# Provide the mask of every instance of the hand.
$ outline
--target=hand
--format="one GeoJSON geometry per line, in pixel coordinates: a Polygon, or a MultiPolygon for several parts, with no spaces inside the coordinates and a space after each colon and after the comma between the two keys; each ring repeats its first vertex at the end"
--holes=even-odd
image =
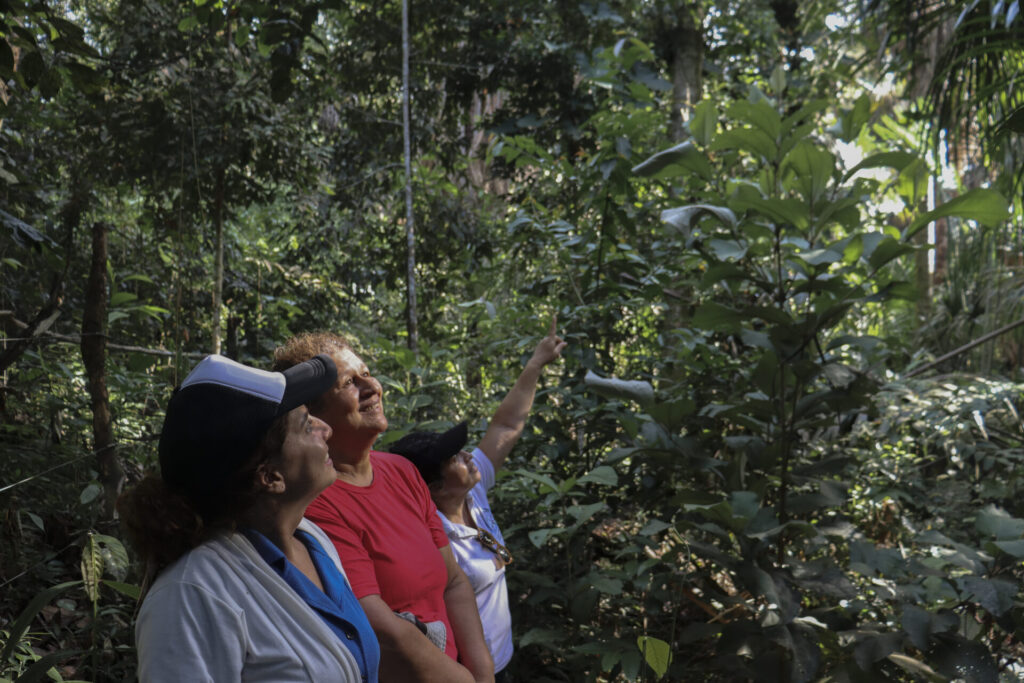
{"type": "Polygon", "coordinates": [[[557,333],[557,315],[553,315],[548,335],[541,339],[535,349],[530,361],[537,364],[542,367],[550,363],[559,358],[562,351],[567,344],[557,333]]]}

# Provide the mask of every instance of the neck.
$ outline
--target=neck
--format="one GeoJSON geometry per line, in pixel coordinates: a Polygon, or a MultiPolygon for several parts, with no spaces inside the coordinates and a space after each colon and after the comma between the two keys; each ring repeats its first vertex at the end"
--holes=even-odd
{"type": "Polygon", "coordinates": [[[306,505],[279,504],[275,501],[261,501],[237,519],[239,525],[254,529],[271,541],[289,557],[290,549],[295,540],[294,533],[302,519],[306,505]]]}
{"type": "Polygon", "coordinates": [[[373,477],[372,465],[369,457],[372,446],[376,438],[376,434],[370,439],[365,439],[361,442],[350,440],[344,443],[332,439],[328,444],[330,456],[339,479],[360,486],[367,486],[372,483],[373,477]]]}
{"type": "Polygon", "coordinates": [[[451,522],[476,527],[469,512],[466,492],[456,492],[443,489],[438,491],[432,491],[432,497],[439,511],[451,522]]]}

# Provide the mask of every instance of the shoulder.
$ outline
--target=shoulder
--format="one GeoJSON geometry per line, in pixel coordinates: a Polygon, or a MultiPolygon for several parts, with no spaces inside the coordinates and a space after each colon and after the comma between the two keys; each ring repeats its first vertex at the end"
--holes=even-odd
{"type": "Polygon", "coordinates": [[[375,469],[379,467],[389,470],[393,470],[405,473],[410,472],[416,472],[415,466],[409,460],[402,456],[391,453],[379,451],[371,451],[371,461],[375,469]]]}
{"type": "Polygon", "coordinates": [[[390,453],[373,451],[371,455],[375,475],[375,479],[378,475],[386,479],[393,480],[401,480],[415,488],[426,487],[417,469],[409,460],[402,456],[390,453]]]}
{"type": "Polygon", "coordinates": [[[162,610],[167,605],[203,604],[220,611],[240,613],[243,609],[228,598],[235,593],[227,588],[239,582],[238,574],[246,572],[250,559],[241,554],[232,552],[231,545],[219,540],[213,540],[205,543],[192,550],[161,572],[142,602],[140,613],[162,610]],[[225,553],[233,556],[236,562],[226,561],[225,553]]]}

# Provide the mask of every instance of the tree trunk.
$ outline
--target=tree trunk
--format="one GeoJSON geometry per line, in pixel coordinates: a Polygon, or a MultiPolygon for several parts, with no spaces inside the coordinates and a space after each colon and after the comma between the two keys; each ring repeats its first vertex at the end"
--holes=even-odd
{"type": "Polygon", "coordinates": [[[92,255],[83,313],[81,350],[87,377],[87,388],[89,393],[93,417],[94,449],[96,453],[99,478],[104,490],[104,514],[109,520],[115,517],[115,504],[124,483],[124,473],[117,455],[105,376],[107,297],[107,268],[108,251],[107,238],[108,230],[106,224],[97,221],[92,228],[92,255]]]}
{"type": "Polygon", "coordinates": [[[670,136],[673,142],[681,142],[685,136],[684,121],[689,117],[684,115],[684,109],[688,113],[702,98],[702,77],[704,46],[701,17],[697,5],[684,5],[677,11],[677,24],[667,37],[670,48],[670,57],[669,64],[672,81],[672,109],[670,121],[670,136]]]}
{"type": "MultiPolygon", "coordinates": [[[[17,73],[19,64],[21,52],[21,48],[6,41],[8,46],[11,51],[13,64],[12,71],[17,73]]],[[[6,106],[9,101],[10,95],[10,90],[6,82],[0,78],[0,104],[6,106]]],[[[4,119],[0,117],[0,131],[2,131],[4,119]]],[[[20,19],[13,19],[19,25],[22,23],[20,19]]]]}
{"type": "Polygon", "coordinates": [[[213,298],[212,343],[212,354],[221,354],[221,312],[223,297],[224,263],[224,222],[223,218],[224,202],[224,180],[225,172],[222,168],[218,174],[215,192],[215,208],[214,212],[215,228],[215,277],[213,298]]]}
{"type": "Polygon", "coordinates": [[[409,35],[409,15],[408,0],[402,0],[402,38],[403,58],[402,67],[403,89],[403,131],[405,178],[406,228],[407,264],[406,280],[407,288],[407,324],[408,346],[416,354],[418,346],[418,324],[415,267],[415,231],[413,205],[411,161],[411,132],[409,66],[410,40],[409,35]]]}

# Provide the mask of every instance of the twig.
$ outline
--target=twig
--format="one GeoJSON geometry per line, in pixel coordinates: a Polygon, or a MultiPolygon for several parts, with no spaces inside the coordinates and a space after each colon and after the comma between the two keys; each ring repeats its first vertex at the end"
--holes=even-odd
{"type": "Polygon", "coordinates": [[[944,355],[933,361],[904,375],[905,379],[921,374],[938,366],[945,362],[966,352],[992,339],[1002,335],[1018,327],[1024,325],[1024,317],[1022,319],[1004,326],[985,335],[944,355]]]}
{"type": "MultiPolygon", "coordinates": [[[[106,348],[113,351],[138,353],[163,357],[174,357],[178,354],[172,350],[154,349],[136,346],[111,343],[107,343],[106,348]]],[[[35,340],[47,340],[55,342],[80,345],[82,338],[51,332],[46,332],[38,336],[20,338],[8,338],[0,337],[0,341],[35,340]]],[[[182,352],[181,355],[189,358],[200,359],[209,354],[201,352],[182,352]]]]}

